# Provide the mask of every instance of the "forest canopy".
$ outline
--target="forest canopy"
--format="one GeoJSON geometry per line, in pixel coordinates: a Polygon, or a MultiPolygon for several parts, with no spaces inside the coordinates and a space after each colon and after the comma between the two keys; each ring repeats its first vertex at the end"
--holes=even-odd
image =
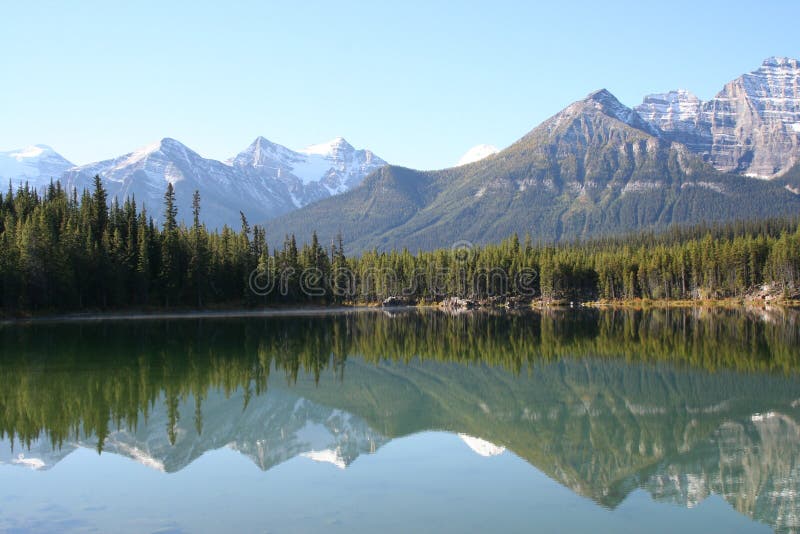
{"type": "Polygon", "coordinates": [[[357,257],[345,257],[342,238],[323,244],[313,235],[311,242],[298,245],[293,235],[287,235],[282,243],[267,243],[265,227],[250,224],[243,213],[240,228],[209,231],[202,222],[201,199],[195,192],[191,226],[178,222],[174,188],[168,185],[158,223],[134,198],[110,201],[99,177],[95,178],[93,191],[67,191],[56,181],[41,193],[25,185],[0,197],[0,303],[4,314],[102,309],[271,305],[315,303],[376,302],[399,295],[411,302],[434,302],[450,295],[483,300],[496,296],[553,299],[686,299],[740,297],[766,286],[787,296],[795,295],[800,287],[800,219],[779,219],[677,228],[661,233],[644,233],[572,243],[536,244],[513,235],[499,243],[476,248],[464,242],[453,247],[414,253],[406,249],[387,252],[369,251],[357,257]]]}

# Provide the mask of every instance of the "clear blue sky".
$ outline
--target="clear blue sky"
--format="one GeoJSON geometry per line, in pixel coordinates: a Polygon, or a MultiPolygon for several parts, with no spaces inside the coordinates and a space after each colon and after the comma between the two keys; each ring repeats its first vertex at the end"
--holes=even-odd
{"type": "Polygon", "coordinates": [[[0,151],[43,142],[80,164],[125,153],[162,137],[175,137],[207,157],[227,159],[260,135],[295,149],[342,135],[357,147],[369,147],[390,162],[420,168],[448,167],[469,147],[483,142],[505,147],[549,116],[592,91],[605,86],[625,104],[636,105],[644,94],[681,87],[709,99],[727,82],[772,55],[800,56],[797,28],[800,4],[795,0],[764,2],[699,1],[641,2],[503,2],[405,1],[401,2],[137,1],[133,2],[9,0],[0,9],[0,47],[5,75],[0,84],[0,151]]]}

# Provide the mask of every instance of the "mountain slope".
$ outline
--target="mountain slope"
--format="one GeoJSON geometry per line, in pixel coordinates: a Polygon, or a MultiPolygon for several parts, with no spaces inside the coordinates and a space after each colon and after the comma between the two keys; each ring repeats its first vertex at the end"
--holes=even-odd
{"type": "Polygon", "coordinates": [[[47,145],[33,145],[23,149],[0,152],[0,179],[6,181],[10,180],[15,186],[27,182],[35,188],[49,184],[50,180],[56,180],[68,169],[74,165],[47,145]]]}
{"type": "Polygon", "coordinates": [[[321,201],[270,222],[267,229],[272,239],[281,239],[285,233],[294,232],[306,240],[314,229],[324,243],[341,231],[351,252],[374,248],[408,247],[412,249],[448,246],[459,239],[480,243],[499,240],[514,232],[531,235],[537,240],[560,240],[708,220],[759,217],[800,212],[800,197],[781,185],[718,172],[683,145],[664,139],[659,129],[622,104],[605,89],[567,107],[503,151],[484,160],[459,167],[426,173],[390,166],[368,177],[362,186],[338,197],[321,201]]]}
{"type": "Polygon", "coordinates": [[[772,178],[785,172],[800,160],[800,60],[782,57],[773,57],[765,60],[757,70],[743,75],[730,82],[711,100],[703,102],[689,92],[680,90],[658,95],[648,95],[636,109],[649,123],[660,128],[667,138],[686,144],[692,151],[701,155],[718,170],[740,173],[763,178],[772,178]]]}

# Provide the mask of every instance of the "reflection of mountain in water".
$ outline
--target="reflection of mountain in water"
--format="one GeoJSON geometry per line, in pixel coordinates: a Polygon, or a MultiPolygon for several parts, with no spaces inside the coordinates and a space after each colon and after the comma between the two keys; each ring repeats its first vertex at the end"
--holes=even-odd
{"type": "Polygon", "coordinates": [[[210,330],[170,325],[169,337],[156,326],[87,327],[79,337],[52,336],[64,349],[36,345],[47,334],[21,336],[25,356],[11,364],[0,361],[0,431],[17,439],[14,452],[0,441],[0,461],[22,461],[30,467],[49,467],[77,445],[121,453],[168,472],[179,470],[207,451],[225,446],[242,452],[264,470],[299,455],[343,467],[391,439],[431,429],[457,433],[471,450],[488,457],[509,449],[557,481],[604,506],[615,508],[634,488],[643,487],[657,499],[692,507],[712,493],[720,495],[740,512],[781,530],[798,528],[800,479],[800,384],[792,373],[767,373],[764,369],[796,367],[796,322],[751,323],[741,318],[658,312],[651,315],[602,314],[563,321],[536,315],[492,318],[372,314],[358,317],[286,319],[254,322],[215,323],[215,338],[201,338],[210,330]],[[119,340],[114,352],[104,348],[109,339],[119,340]],[[61,360],[48,359],[58,350],[64,350],[61,360]],[[728,352],[741,339],[740,352],[728,352]],[[679,352],[678,364],[668,358],[679,352]]]}
{"type": "MultiPolygon", "coordinates": [[[[246,407],[241,389],[228,397],[219,392],[212,392],[204,399],[202,414],[196,413],[194,401],[186,401],[177,406],[178,413],[186,415],[171,426],[167,404],[158,402],[145,421],[134,430],[118,430],[111,432],[104,442],[103,451],[127,456],[149,467],[168,472],[179,471],[207,451],[225,447],[233,449],[250,458],[264,471],[296,456],[305,456],[315,460],[328,462],[342,468],[350,464],[359,454],[372,452],[387,440],[370,429],[364,421],[345,412],[316,404],[284,390],[276,389],[249,400],[246,407]]],[[[13,463],[36,469],[48,469],[78,447],[96,448],[97,438],[90,436],[55,447],[45,439],[38,440],[29,448],[18,446],[13,451],[8,440],[0,441],[0,463],[13,463]]]]}
{"type": "Polygon", "coordinates": [[[667,460],[650,476],[644,480],[643,485],[657,500],[672,502],[692,507],[713,493],[721,495],[740,512],[760,521],[771,524],[779,530],[794,531],[800,527],[800,511],[797,494],[800,489],[800,426],[793,418],[783,414],[772,412],[753,416],[750,421],[727,421],[718,428],[710,438],[684,454],[667,460]]]}
{"type": "Polygon", "coordinates": [[[607,507],[616,507],[634,488],[643,487],[656,498],[692,506],[713,492],[720,495],[739,511],[776,527],[789,527],[800,512],[798,466],[800,462],[800,439],[794,402],[800,395],[800,384],[790,377],[758,374],[748,375],[724,371],[711,373],[675,368],[667,364],[627,364],[621,361],[592,359],[531,366],[518,376],[490,367],[417,362],[406,365],[385,362],[379,367],[348,360],[346,381],[337,388],[311,388],[301,381],[296,385],[306,396],[363,416],[375,428],[392,437],[430,429],[440,429],[479,437],[484,449],[472,447],[481,455],[506,447],[569,488],[607,507]]]}

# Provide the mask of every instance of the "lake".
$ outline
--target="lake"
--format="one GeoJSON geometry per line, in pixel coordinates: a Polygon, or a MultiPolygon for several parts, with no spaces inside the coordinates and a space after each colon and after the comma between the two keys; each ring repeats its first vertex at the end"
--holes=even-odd
{"type": "Polygon", "coordinates": [[[450,314],[432,310],[371,310],[292,314],[8,323],[0,327],[0,530],[14,532],[309,532],[444,532],[642,532],[792,532],[800,529],[800,314],[790,310],[659,309],[647,311],[591,310],[450,314]]]}

